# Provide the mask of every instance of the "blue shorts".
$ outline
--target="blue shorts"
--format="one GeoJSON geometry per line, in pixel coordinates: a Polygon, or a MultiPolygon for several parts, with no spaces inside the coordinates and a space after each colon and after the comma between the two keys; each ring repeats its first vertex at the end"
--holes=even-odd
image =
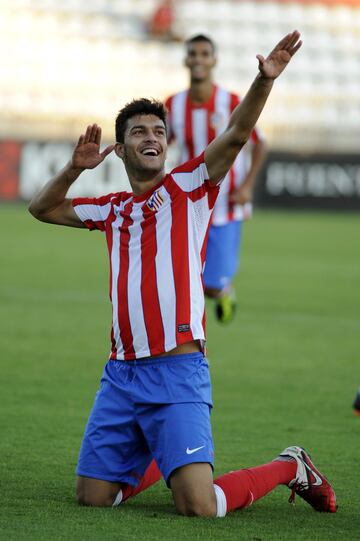
{"type": "Polygon", "coordinates": [[[201,352],[183,355],[167,356],[128,362],[110,360],[105,366],[100,386],[86,428],[80,452],[77,469],[77,475],[114,482],[121,482],[136,486],[154,457],[166,482],[175,469],[190,463],[199,462],[208,462],[213,468],[214,450],[211,430],[210,415],[212,405],[210,375],[207,360],[201,352]]]}
{"type": "Polygon", "coordinates": [[[206,262],[203,277],[205,287],[218,289],[222,289],[231,283],[233,278],[238,270],[241,238],[242,226],[242,221],[233,221],[221,226],[212,225],[210,228],[206,254],[206,262]]]}

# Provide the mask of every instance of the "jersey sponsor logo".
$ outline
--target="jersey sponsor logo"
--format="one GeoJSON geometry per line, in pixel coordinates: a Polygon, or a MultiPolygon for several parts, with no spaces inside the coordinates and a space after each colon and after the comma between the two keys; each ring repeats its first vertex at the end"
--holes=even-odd
{"type": "Polygon", "coordinates": [[[178,332],[181,333],[188,332],[190,329],[190,325],[188,324],[182,324],[178,325],[178,332]]]}
{"type": "Polygon", "coordinates": [[[204,448],[206,446],[204,445],[201,446],[196,448],[191,449],[188,447],[187,446],[186,453],[188,455],[190,455],[204,448]]]}
{"type": "Polygon", "coordinates": [[[146,204],[149,209],[154,212],[158,211],[164,202],[164,199],[160,192],[160,190],[156,190],[149,199],[146,204]]]}

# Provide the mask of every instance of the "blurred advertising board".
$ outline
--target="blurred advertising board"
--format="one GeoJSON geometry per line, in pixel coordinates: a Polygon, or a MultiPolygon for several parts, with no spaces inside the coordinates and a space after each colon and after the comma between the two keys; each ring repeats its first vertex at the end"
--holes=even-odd
{"type": "Polygon", "coordinates": [[[351,210],[360,209],[360,155],[311,154],[307,155],[284,153],[274,153],[270,152],[257,183],[255,194],[255,201],[258,206],[265,207],[278,207],[351,210]]]}

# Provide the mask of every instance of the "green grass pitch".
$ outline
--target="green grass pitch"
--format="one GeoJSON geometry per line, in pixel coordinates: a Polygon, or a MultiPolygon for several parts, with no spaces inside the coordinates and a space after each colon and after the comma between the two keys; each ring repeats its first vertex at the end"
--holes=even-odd
{"type": "Polygon", "coordinates": [[[253,466],[272,459],[287,445],[303,445],[332,482],[337,493],[339,508],[337,515],[318,514],[297,497],[295,507],[288,504],[289,489],[281,487],[248,509],[233,513],[224,519],[190,519],[175,515],[170,493],[162,482],[118,509],[79,508],[74,499],[74,470],[82,434],[109,348],[110,306],[107,293],[108,281],[107,252],[102,234],[47,225],[35,221],[22,205],[0,207],[1,246],[0,318],[1,398],[0,469],[0,539],[9,540],[179,540],[350,540],[359,539],[359,444],[360,418],[353,415],[351,405],[360,380],[359,360],[360,302],[360,216],[353,214],[257,211],[253,220],[245,225],[241,269],[237,281],[238,311],[235,322],[222,327],[214,320],[212,303],[208,304],[208,352],[212,373],[214,397],[213,427],[216,450],[216,475],[232,469],[253,466]]]}

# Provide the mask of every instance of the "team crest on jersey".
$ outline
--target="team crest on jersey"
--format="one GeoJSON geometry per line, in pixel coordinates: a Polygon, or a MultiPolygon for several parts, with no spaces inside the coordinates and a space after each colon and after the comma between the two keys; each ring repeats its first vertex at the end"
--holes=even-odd
{"type": "Polygon", "coordinates": [[[225,128],[226,120],[225,116],[221,113],[219,112],[215,112],[211,115],[210,119],[211,127],[217,130],[225,128]]]}
{"type": "Polygon", "coordinates": [[[146,204],[149,209],[154,212],[158,211],[164,202],[164,199],[160,191],[161,190],[156,190],[149,199],[146,204]]]}

